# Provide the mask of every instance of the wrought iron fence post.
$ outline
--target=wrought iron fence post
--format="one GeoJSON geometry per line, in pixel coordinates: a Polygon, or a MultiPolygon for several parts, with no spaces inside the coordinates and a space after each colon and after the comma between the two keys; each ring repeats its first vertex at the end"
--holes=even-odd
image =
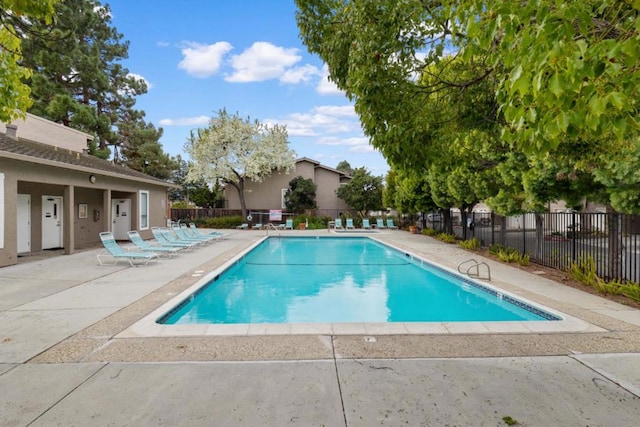
{"type": "Polygon", "coordinates": [[[571,215],[572,222],[571,226],[572,232],[572,260],[575,264],[576,260],[576,249],[577,244],[576,225],[576,216],[575,211],[572,211],[572,217],[571,215]]]}

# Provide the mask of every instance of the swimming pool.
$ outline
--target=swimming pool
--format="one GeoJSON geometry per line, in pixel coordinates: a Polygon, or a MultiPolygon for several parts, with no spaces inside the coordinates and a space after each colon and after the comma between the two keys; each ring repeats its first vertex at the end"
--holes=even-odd
{"type": "Polygon", "coordinates": [[[446,322],[542,321],[559,320],[558,316],[498,291],[491,287],[457,275],[367,237],[269,237],[158,319],[159,324],[250,324],[261,323],[446,322]]]}

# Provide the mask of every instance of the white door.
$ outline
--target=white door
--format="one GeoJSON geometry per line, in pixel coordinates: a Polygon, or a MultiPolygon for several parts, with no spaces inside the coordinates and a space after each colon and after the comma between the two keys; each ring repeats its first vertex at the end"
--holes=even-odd
{"type": "Polygon", "coordinates": [[[131,230],[131,199],[112,199],[112,232],[116,240],[128,240],[127,232],[131,230]]]}
{"type": "Polygon", "coordinates": [[[18,194],[17,205],[17,253],[27,253],[31,252],[31,232],[30,209],[30,194],[18,194]]]}
{"type": "Polygon", "coordinates": [[[56,196],[43,196],[42,207],[42,249],[61,248],[63,247],[63,220],[62,216],[63,212],[63,198],[56,196]]]}

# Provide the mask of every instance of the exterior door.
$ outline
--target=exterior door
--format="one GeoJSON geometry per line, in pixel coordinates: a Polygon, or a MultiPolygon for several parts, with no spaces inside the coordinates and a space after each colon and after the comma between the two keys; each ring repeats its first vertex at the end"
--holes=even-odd
{"type": "Polygon", "coordinates": [[[31,238],[30,195],[28,194],[18,194],[17,203],[17,253],[27,253],[31,252],[31,238]]]}
{"type": "Polygon", "coordinates": [[[42,203],[42,249],[63,248],[63,198],[58,196],[43,196],[42,203]]]}
{"type": "Polygon", "coordinates": [[[131,199],[112,199],[112,232],[116,240],[128,240],[127,232],[131,230],[131,199]]]}

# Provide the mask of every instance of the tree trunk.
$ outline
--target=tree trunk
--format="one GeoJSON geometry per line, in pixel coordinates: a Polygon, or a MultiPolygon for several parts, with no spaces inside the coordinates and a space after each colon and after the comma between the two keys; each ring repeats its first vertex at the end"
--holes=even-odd
{"type": "Polygon", "coordinates": [[[454,234],[453,232],[453,228],[450,209],[444,209],[443,211],[444,229],[446,233],[450,234],[454,234]]]}
{"type": "Polygon", "coordinates": [[[610,205],[606,205],[607,214],[608,233],[609,259],[607,272],[609,280],[614,279],[622,278],[622,256],[623,246],[621,225],[620,216],[610,205]]]}
{"type": "Polygon", "coordinates": [[[536,259],[541,260],[543,257],[544,232],[544,216],[540,213],[535,213],[536,233],[536,250],[535,248],[536,259]]]}
{"type": "Polygon", "coordinates": [[[226,182],[237,190],[241,207],[241,213],[243,221],[247,220],[247,215],[248,215],[245,197],[244,194],[244,179],[240,179],[238,183],[234,182],[226,182]]]}

